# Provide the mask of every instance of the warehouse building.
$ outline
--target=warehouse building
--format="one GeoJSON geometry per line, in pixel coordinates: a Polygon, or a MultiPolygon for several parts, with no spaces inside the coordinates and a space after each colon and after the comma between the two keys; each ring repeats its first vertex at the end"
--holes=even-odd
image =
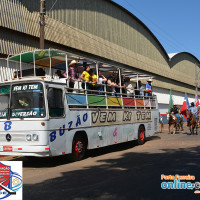
{"type": "MultiPolygon", "coordinates": [[[[153,91],[158,97],[159,106],[161,114],[165,114],[168,109],[169,97],[169,91],[172,90],[175,104],[182,105],[186,91],[190,102],[194,100],[196,85],[199,85],[198,76],[199,68],[194,66],[199,66],[199,60],[194,56],[188,52],[184,52],[168,55],[159,41],[143,22],[131,13],[119,5],[110,0],[58,0],[56,4],[54,0],[46,0],[45,39],[45,48],[52,48],[59,49],[102,61],[112,65],[129,67],[131,70],[146,74],[153,77],[153,91]]],[[[0,39],[0,57],[6,57],[9,55],[17,54],[21,51],[30,51],[39,48],[40,25],[39,24],[40,16],[39,12],[40,8],[40,0],[29,1],[21,0],[0,0],[0,26],[1,30],[0,39]]],[[[144,85],[147,80],[143,80],[144,85]]]]}

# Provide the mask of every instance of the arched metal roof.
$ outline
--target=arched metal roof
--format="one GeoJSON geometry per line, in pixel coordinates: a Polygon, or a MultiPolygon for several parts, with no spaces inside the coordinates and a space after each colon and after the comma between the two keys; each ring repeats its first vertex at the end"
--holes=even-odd
{"type": "Polygon", "coordinates": [[[132,17],[139,23],[147,30],[148,30],[149,34],[154,38],[160,47],[163,51],[163,53],[167,56],[165,57],[169,60],[170,59],[168,54],[160,42],[157,38],[145,24],[138,18],[132,13],[125,8],[115,2],[111,0],[105,0],[111,3],[119,8],[128,14],[132,17]]]}
{"type": "Polygon", "coordinates": [[[195,59],[198,63],[200,62],[197,57],[192,54],[188,52],[178,52],[176,53],[172,53],[168,54],[168,55],[170,59],[171,60],[178,56],[183,55],[181,54],[186,54],[190,56],[195,59]]]}

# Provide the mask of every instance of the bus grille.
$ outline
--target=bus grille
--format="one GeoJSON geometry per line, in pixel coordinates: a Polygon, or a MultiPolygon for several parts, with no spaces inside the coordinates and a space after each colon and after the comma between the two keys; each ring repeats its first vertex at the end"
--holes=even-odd
{"type": "MultiPolygon", "coordinates": [[[[26,141],[25,134],[10,134],[12,138],[11,140],[14,141],[26,141]]],[[[6,137],[7,133],[3,134],[0,134],[0,142],[5,142],[6,141],[7,143],[6,137]]]]}

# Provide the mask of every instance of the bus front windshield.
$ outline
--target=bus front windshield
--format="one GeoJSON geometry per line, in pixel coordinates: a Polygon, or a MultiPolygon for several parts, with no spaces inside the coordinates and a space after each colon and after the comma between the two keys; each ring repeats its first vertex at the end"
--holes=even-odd
{"type": "Polygon", "coordinates": [[[11,93],[12,91],[11,98],[10,117],[13,118],[41,118],[45,117],[44,97],[43,89],[43,85],[40,83],[26,83],[24,84],[18,84],[12,85],[12,88],[11,93]]]}
{"type": "Polygon", "coordinates": [[[8,110],[10,98],[10,86],[1,86],[0,89],[0,119],[6,119],[8,115],[8,110]]]}

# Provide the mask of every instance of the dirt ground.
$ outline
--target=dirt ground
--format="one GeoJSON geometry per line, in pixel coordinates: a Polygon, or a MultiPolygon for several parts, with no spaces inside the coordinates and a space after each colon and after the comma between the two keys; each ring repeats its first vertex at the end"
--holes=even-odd
{"type": "Polygon", "coordinates": [[[195,182],[200,182],[200,130],[198,135],[189,135],[189,130],[185,129],[183,133],[178,132],[174,135],[169,135],[166,125],[163,133],[158,133],[148,139],[144,145],[137,145],[136,142],[130,142],[99,149],[89,151],[85,159],[78,162],[70,163],[67,156],[52,158],[41,158],[30,160],[24,157],[2,157],[2,159],[19,160],[23,160],[23,195],[25,200],[38,200],[42,199],[57,200],[92,200],[103,199],[130,200],[134,199],[139,200],[172,199],[200,199],[200,194],[194,194],[195,190],[179,189],[161,189],[161,174],[170,175],[195,175],[195,182]]]}

